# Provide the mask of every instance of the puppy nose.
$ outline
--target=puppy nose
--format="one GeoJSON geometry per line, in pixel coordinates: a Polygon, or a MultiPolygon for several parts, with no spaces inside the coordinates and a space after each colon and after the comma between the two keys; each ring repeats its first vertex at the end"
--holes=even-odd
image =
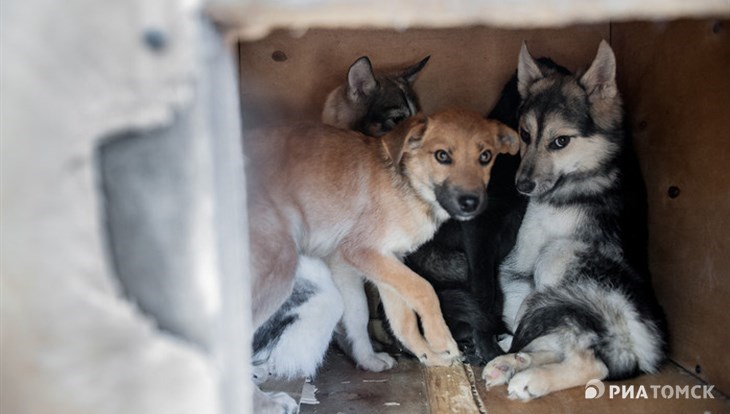
{"type": "Polygon", "coordinates": [[[472,195],[463,195],[458,198],[458,203],[460,208],[462,212],[466,213],[470,213],[475,211],[479,204],[479,197],[472,195]]]}
{"type": "Polygon", "coordinates": [[[524,194],[528,194],[532,192],[535,188],[536,186],[536,182],[531,180],[526,179],[522,179],[518,181],[517,180],[516,186],[518,191],[524,194]]]}

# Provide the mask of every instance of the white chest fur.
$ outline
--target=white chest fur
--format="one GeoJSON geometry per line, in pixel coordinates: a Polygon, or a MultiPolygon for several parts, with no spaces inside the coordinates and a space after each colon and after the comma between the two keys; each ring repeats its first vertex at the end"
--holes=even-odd
{"type": "Polygon", "coordinates": [[[575,235],[583,221],[583,214],[581,209],[573,207],[563,207],[559,208],[548,205],[531,202],[528,206],[522,225],[519,231],[516,245],[506,261],[504,270],[512,271],[522,274],[534,274],[536,285],[549,284],[562,276],[566,262],[571,259],[575,251],[580,245],[575,235]]]}
{"type": "Polygon", "coordinates": [[[385,253],[394,254],[400,257],[404,256],[414,251],[423,244],[432,239],[440,224],[449,217],[444,210],[443,217],[438,217],[439,222],[437,223],[430,217],[420,212],[413,211],[410,216],[396,223],[391,223],[387,231],[381,246],[381,251],[385,253]]]}

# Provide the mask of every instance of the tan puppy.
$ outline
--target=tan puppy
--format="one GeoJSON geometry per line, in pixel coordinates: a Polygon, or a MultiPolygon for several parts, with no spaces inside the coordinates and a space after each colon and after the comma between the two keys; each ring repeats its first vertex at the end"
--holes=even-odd
{"type": "Polygon", "coordinates": [[[498,153],[517,153],[520,142],[516,132],[498,122],[484,119],[477,113],[461,110],[450,110],[427,117],[415,117],[403,122],[395,130],[379,139],[322,125],[304,125],[263,130],[246,134],[245,148],[249,161],[247,168],[253,286],[253,306],[254,328],[258,328],[283,302],[290,293],[299,254],[324,258],[334,267],[348,267],[377,283],[395,334],[412,352],[428,365],[447,365],[459,356],[458,348],[443,320],[438,300],[431,285],[400,262],[400,258],[432,238],[439,225],[450,217],[468,221],[485,208],[485,192],[494,158],[498,153]],[[421,318],[423,337],[419,331],[416,314],[421,318]]]}

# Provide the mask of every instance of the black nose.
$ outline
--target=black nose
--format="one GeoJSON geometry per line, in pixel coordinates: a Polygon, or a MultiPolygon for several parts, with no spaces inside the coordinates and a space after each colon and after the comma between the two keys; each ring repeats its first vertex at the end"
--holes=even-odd
{"type": "Polygon", "coordinates": [[[462,212],[466,213],[470,213],[475,212],[479,204],[479,198],[475,196],[471,195],[463,195],[458,198],[458,203],[460,208],[462,212]]]}
{"type": "Polygon", "coordinates": [[[535,188],[536,186],[536,182],[531,180],[526,179],[522,179],[518,181],[517,180],[516,186],[519,192],[520,192],[524,194],[528,194],[532,192],[535,188]]]}

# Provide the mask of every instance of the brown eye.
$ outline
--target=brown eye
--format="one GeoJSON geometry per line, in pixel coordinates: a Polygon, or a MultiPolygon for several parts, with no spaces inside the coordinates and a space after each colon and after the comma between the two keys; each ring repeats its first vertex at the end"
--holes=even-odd
{"type": "Polygon", "coordinates": [[[479,159],[480,164],[484,166],[485,165],[486,165],[491,161],[492,155],[490,151],[486,150],[481,153],[479,159]]]}
{"type": "Polygon", "coordinates": [[[553,140],[548,146],[550,149],[554,150],[558,150],[562,149],[567,146],[570,142],[571,138],[570,136],[559,136],[553,140]]]}
{"type": "Polygon", "coordinates": [[[436,150],[434,154],[435,159],[441,164],[451,164],[452,162],[451,156],[444,150],[436,150]]]}

